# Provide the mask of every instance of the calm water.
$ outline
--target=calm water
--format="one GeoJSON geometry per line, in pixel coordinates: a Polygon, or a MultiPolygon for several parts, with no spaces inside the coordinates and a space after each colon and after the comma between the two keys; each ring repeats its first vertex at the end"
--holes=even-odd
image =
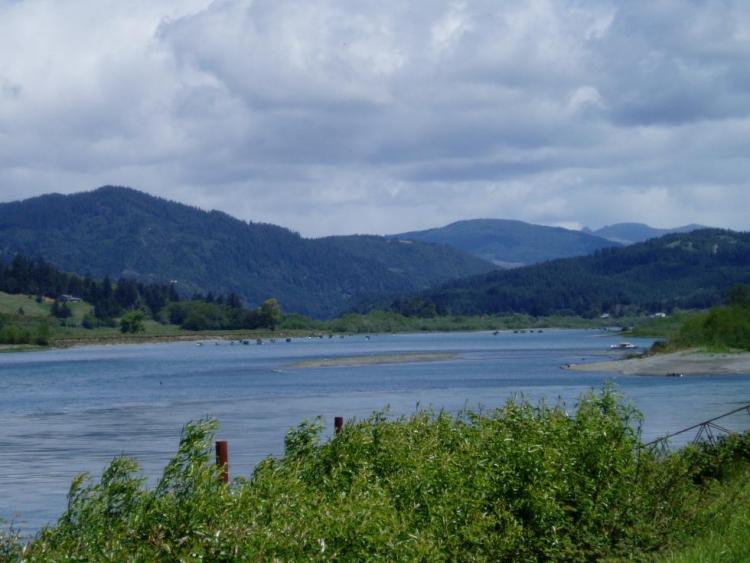
{"type": "MultiPolygon", "coordinates": [[[[230,440],[231,475],[250,474],[253,466],[265,456],[282,452],[284,432],[304,419],[322,415],[330,426],[335,415],[363,417],[388,405],[394,414],[413,413],[419,404],[456,411],[468,406],[496,407],[519,392],[532,399],[563,400],[573,407],[577,395],[612,378],[645,415],[644,434],[645,440],[682,428],[750,402],[750,376],[670,378],[654,378],[562,371],[561,364],[606,359],[617,355],[608,350],[613,340],[596,331],[546,331],[541,334],[488,333],[387,335],[325,339],[307,339],[247,346],[208,342],[201,346],[191,343],[91,347],[33,353],[0,355],[0,518],[13,519],[24,531],[34,530],[59,516],[65,505],[67,489],[74,475],[85,470],[98,476],[112,457],[124,452],[137,458],[152,483],[176,449],[182,424],[210,414],[221,422],[220,438],[230,440]],[[456,360],[434,363],[293,369],[290,364],[315,358],[415,351],[457,352],[456,360]]],[[[749,422],[741,418],[727,425],[738,425],[749,422]]]]}

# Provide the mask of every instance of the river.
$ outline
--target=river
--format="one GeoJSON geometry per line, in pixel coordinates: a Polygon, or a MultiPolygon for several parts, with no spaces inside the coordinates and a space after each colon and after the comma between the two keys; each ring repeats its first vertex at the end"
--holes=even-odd
{"type": "MultiPolygon", "coordinates": [[[[611,379],[644,414],[644,441],[682,428],[750,402],[750,376],[646,377],[564,371],[560,365],[609,359],[621,355],[608,349],[614,340],[595,330],[549,330],[531,333],[500,332],[379,335],[284,340],[246,345],[219,342],[100,346],[0,355],[0,515],[27,533],[55,520],[64,510],[69,483],[78,472],[89,471],[97,477],[112,458],[122,452],[136,457],[152,484],[176,449],[182,424],[206,416],[217,417],[221,425],[219,438],[229,440],[231,474],[249,476],[255,463],[267,456],[282,453],[285,431],[307,418],[323,416],[330,435],[333,416],[362,417],[387,406],[394,415],[413,413],[418,408],[442,408],[453,412],[469,407],[493,408],[520,394],[532,400],[563,401],[572,409],[578,395],[611,379]],[[294,368],[294,364],[322,359],[362,355],[438,352],[456,354],[448,361],[337,367],[294,368]]],[[[642,347],[650,345],[650,340],[633,340],[642,347]]],[[[746,423],[743,418],[727,425],[746,423]]]]}

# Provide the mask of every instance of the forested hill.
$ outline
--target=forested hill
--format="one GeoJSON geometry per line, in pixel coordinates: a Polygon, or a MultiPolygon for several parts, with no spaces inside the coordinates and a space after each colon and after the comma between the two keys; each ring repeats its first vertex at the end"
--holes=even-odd
{"type": "Polygon", "coordinates": [[[456,222],[444,227],[392,235],[394,239],[448,244],[454,247],[502,266],[508,267],[532,264],[558,258],[586,255],[605,247],[621,246],[620,244],[589,233],[561,228],[536,225],[514,220],[494,219],[477,219],[456,222]]]}
{"type": "Polygon", "coordinates": [[[457,250],[440,245],[424,244],[406,244],[379,237],[338,237],[334,239],[305,239],[287,229],[269,224],[247,223],[216,211],[208,212],[148,195],[129,188],[104,187],[94,191],[65,196],[55,194],[0,205],[0,260],[10,261],[16,253],[41,257],[64,270],[97,277],[131,276],[143,281],[158,282],[177,281],[181,292],[188,295],[194,292],[237,293],[251,306],[256,306],[269,297],[276,297],[286,311],[295,311],[318,317],[330,316],[349,306],[355,296],[417,291],[460,276],[482,273],[494,269],[491,264],[457,250]]]}
{"type": "Polygon", "coordinates": [[[450,282],[440,288],[374,305],[402,312],[419,311],[460,314],[491,314],[515,312],[542,315],[561,313],[589,316],[605,313],[619,313],[629,311],[668,311],[675,307],[686,308],[704,308],[720,303],[727,290],[735,284],[750,283],[750,234],[721,230],[707,229],[685,234],[674,234],[623,248],[603,249],[590,256],[557,260],[534,266],[476,276],[450,282]]]}
{"type": "Polygon", "coordinates": [[[645,241],[652,238],[656,238],[670,234],[688,233],[696,230],[710,228],[702,225],[692,224],[670,229],[665,229],[655,228],[645,224],[639,223],[617,223],[619,224],[609,225],[593,231],[585,228],[584,232],[622,244],[627,245],[645,241]]]}

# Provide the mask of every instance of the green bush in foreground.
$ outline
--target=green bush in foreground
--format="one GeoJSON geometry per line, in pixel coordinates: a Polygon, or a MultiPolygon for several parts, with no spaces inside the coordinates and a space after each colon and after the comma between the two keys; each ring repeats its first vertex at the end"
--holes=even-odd
{"type": "MultiPolygon", "coordinates": [[[[341,434],[321,444],[321,422],[305,422],[287,434],[283,456],[262,461],[249,480],[237,478],[229,487],[221,483],[210,452],[217,423],[208,419],[185,426],[179,450],[154,489],[146,489],[136,462],[126,457],[116,457],[96,484],[83,474],[73,482],[68,508],[55,527],[42,530],[26,548],[6,537],[4,546],[7,559],[68,560],[303,560],[310,559],[369,560],[595,560],[612,557],[633,557],[658,550],[676,536],[688,532],[703,488],[700,482],[716,473],[710,448],[666,456],[640,447],[637,412],[622,403],[611,389],[582,396],[573,415],[560,406],[534,406],[524,401],[511,401],[493,412],[467,412],[455,417],[443,412],[421,412],[391,421],[382,412],[346,426],[341,434]]],[[[747,442],[731,447],[744,454],[747,442]]]]}

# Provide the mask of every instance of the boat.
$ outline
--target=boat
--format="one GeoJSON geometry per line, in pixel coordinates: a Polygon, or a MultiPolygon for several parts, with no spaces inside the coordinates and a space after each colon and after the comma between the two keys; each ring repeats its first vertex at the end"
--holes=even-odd
{"type": "Polygon", "coordinates": [[[612,349],[633,349],[638,347],[634,344],[629,342],[622,342],[620,343],[610,345],[611,350],[612,349]]]}

